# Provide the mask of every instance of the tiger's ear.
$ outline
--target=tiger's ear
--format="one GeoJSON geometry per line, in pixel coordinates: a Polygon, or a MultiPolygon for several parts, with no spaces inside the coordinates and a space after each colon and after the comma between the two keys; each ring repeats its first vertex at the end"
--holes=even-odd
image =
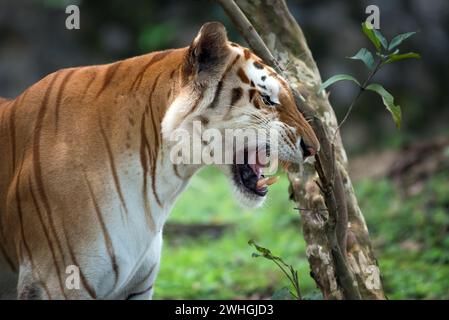
{"type": "Polygon", "coordinates": [[[201,84],[211,83],[218,79],[226,65],[231,51],[228,45],[228,40],[225,27],[220,22],[209,22],[202,26],[198,34],[191,44],[188,51],[188,61],[190,72],[196,76],[196,80],[201,84]]]}

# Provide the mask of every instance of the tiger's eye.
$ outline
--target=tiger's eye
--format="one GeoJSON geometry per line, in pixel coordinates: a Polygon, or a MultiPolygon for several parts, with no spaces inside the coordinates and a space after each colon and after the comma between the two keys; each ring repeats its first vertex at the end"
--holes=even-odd
{"type": "Polygon", "coordinates": [[[270,96],[262,94],[261,95],[262,100],[266,105],[273,106],[277,104],[271,100],[270,96]]]}

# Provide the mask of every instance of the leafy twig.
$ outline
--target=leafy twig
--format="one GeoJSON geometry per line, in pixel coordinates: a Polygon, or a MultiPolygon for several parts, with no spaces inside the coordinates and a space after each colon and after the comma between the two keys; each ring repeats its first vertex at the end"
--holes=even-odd
{"type": "Polygon", "coordinates": [[[336,136],[341,128],[348,118],[357,101],[365,90],[367,86],[371,80],[380,69],[382,65],[382,60],[379,60],[375,67],[370,73],[364,83],[360,86],[357,94],[352,101],[345,114],[335,131],[334,136],[332,140],[332,144],[334,144],[336,136]]]}
{"type": "Polygon", "coordinates": [[[281,270],[291,283],[293,285],[295,292],[290,291],[290,293],[295,299],[300,300],[302,299],[299,282],[298,272],[294,269],[292,265],[287,264],[282,258],[273,255],[269,249],[260,246],[255,243],[254,240],[250,240],[247,244],[254,246],[259,253],[253,253],[252,256],[255,257],[264,257],[265,259],[273,261],[281,270]]]}
{"type": "Polygon", "coordinates": [[[352,76],[344,74],[335,75],[324,82],[320,87],[319,92],[323,91],[327,87],[341,80],[349,80],[357,84],[359,88],[357,95],[353,99],[344,116],[334,133],[333,143],[338,132],[349,116],[362,93],[366,90],[369,90],[378,93],[382,98],[384,105],[391,114],[396,125],[399,128],[401,124],[401,110],[399,105],[395,105],[393,96],[379,84],[371,83],[372,79],[379,70],[386,65],[394,62],[412,58],[420,58],[420,54],[413,52],[399,54],[398,46],[405,40],[412,36],[416,32],[410,32],[398,35],[389,43],[383,35],[379,31],[372,28],[366,23],[362,23],[362,31],[373,44],[376,50],[377,63],[375,63],[373,55],[370,51],[365,48],[360,49],[358,53],[349,59],[361,60],[370,71],[369,75],[362,85],[352,76]]]}

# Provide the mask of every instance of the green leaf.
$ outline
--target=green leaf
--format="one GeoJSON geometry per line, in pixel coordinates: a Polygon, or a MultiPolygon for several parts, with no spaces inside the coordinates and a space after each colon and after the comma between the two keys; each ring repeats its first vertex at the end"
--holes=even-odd
{"type": "Polygon", "coordinates": [[[398,128],[400,128],[401,124],[402,115],[400,106],[394,104],[394,98],[387,90],[386,91],[382,85],[374,83],[367,86],[366,89],[377,93],[381,96],[384,104],[389,112],[390,112],[397,127],[398,128]]]}
{"type": "Polygon", "coordinates": [[[420,54],[412,52],[408,52],[410,53],[400,54],[391,54],[387,57],[389,57],[387,61],[385,61],[385,64],[406,59],[414,58],[418,59],[421,57],[420,54]]]}
{"type": "Polygon", "coordinates": [[[254,246],[259,253],[262,255],[255,253],[251,256],[256,257],[262,256],[268,259],[273,259],[273,256],[270,250],[260,246],[255,243],[254,240],[250,240],[249,239],[248,244],[254,246]]]}
{"type": "Polygon", "coordinates": [[[374,59],[372,53],[368,50],[364,48],[361,48],[357,53],[357,54],[351,57],[348,57],[351,59],[364,61],[362,62],[367,66],[369,70],[373,70],[375,67],[374,59]]]}
{"type": "Polygon", "coordinates": [[[376,37],[379,41],[382,46],[385,50],[388,48],[388,43],[386,39],[381,33],[379,30],[373,29],[373,32],[376,37]]]}
{"type": "Polygon", "coordinates": [[[319,89],[318,93],[321,93],[324,89],[338,81],[347,80],[355,82],[356,84],[360,86],[360,84],[353,76],[345,74],[337,74],[339,75],[335,75],[328,79],[323,83],[321,85],[319,89]]]}
{"type": "Polygon", "coordinates": [[[417,32],[408,32],[406,33],[400,34],[394,37],[390,43],[388,50],[392,50],[393,49],[399,45],[404,41],[416,33],[417,32]]]}
{"type": "Polygon", "coordinates": [[[375,33],[375,29],[371,28],[369,28],[367,23],[365,22],[363,23],[362,24],[362,30],[363,32],[367,37],[374,45],[377,51],[379,52],[381,47],[381,43],[378,37],[375,33]]]}

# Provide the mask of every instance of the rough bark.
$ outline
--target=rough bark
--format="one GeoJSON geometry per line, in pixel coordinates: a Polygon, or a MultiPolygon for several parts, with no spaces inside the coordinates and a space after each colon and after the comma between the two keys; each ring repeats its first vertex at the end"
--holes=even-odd
{"type": "MultiPolygon", "coordinates": [[[[338,125],[334,112],[325,93],[317,94],[321,79],[319,71],[300,27],[290,13],[287,6],[283,0],[236,0],[238,5],[257,31],[273,56],[274,62],[266,55],[261,57],[273,65],[279,64],[280,68],[294,90],[299,91],[298,107],[310,121],[321,143],[321,149],[314,165],[306,165],[302,173],[289,173],[291,198],[296,202],[301,214],[303,225],[303,232],[307,245],[307,256],[311,270],[311,274],[326,299],[385,299],[380,278],[380,272],[370,244],[368,230],[354,192],[352,184],[347,172],[347,157],[339,134],[334,135],[338,125]]],[[[218,0],[245,37],[251,46],[259,55],[265,53],[252,42],[251,28],[245,29],[231,12],[232,1],[218,0]]]]}

